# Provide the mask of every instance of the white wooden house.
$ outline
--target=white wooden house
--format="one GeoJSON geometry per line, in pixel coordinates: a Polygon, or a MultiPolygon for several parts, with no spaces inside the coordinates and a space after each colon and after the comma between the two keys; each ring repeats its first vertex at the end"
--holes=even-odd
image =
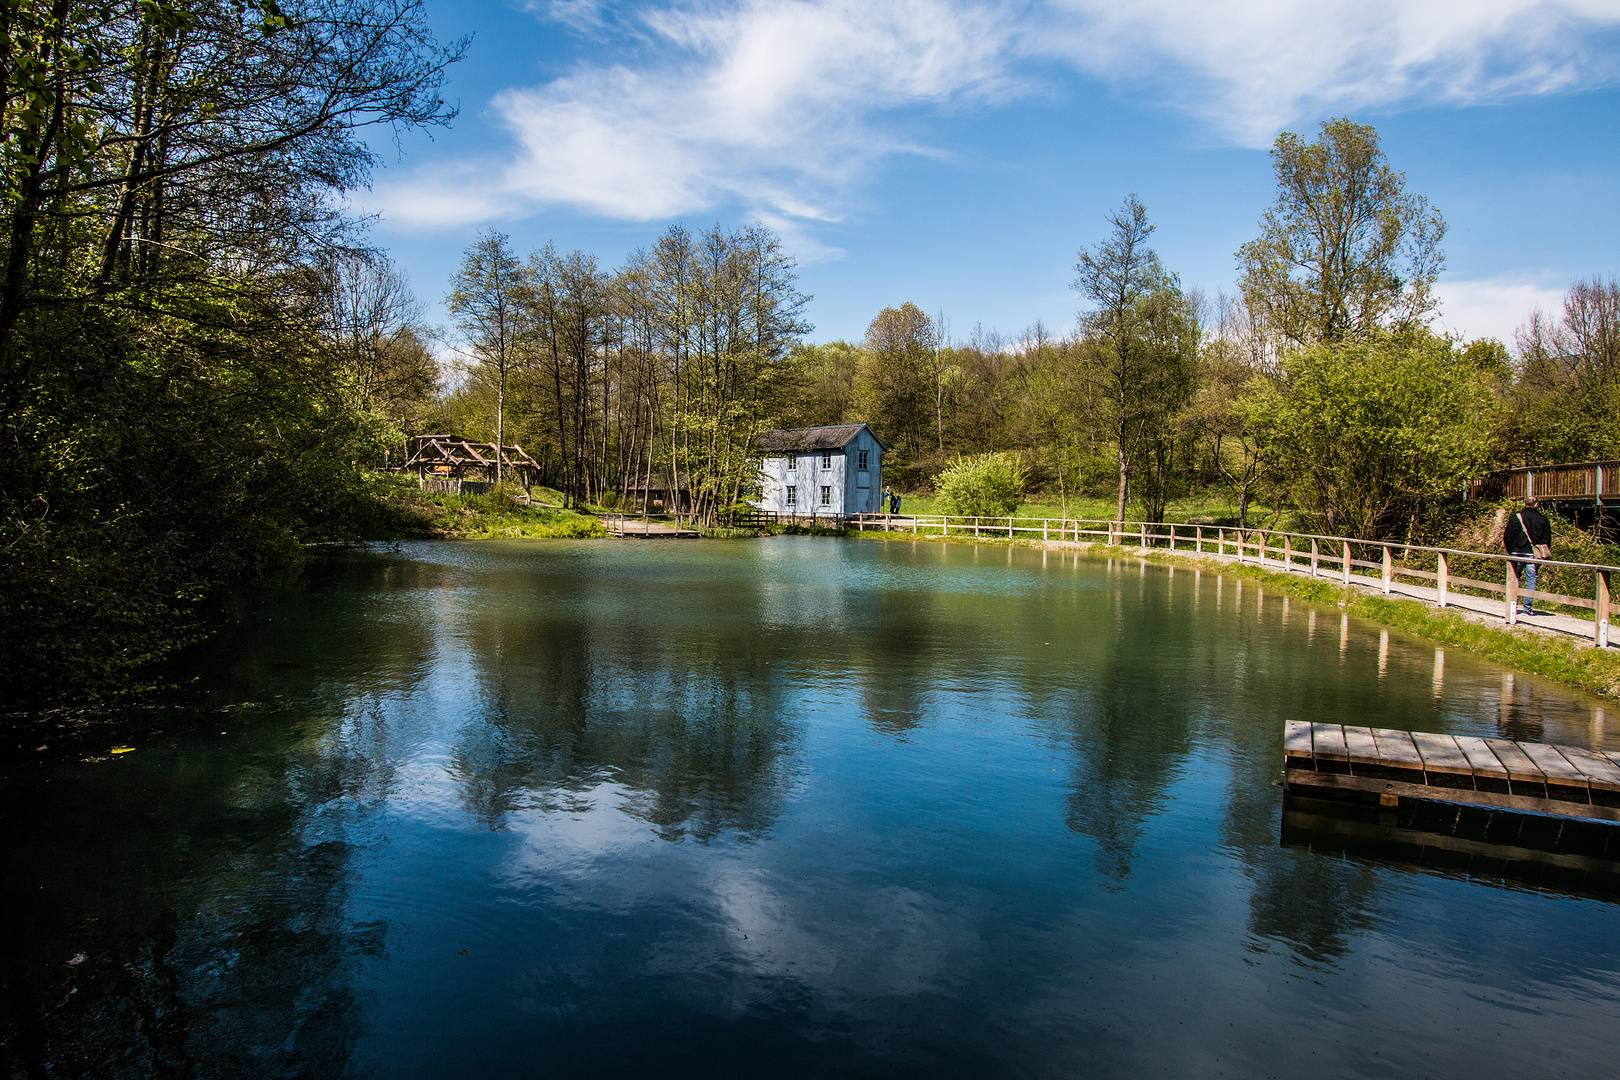
{"type": "Polygon", "coordinates": [[[851,513],[882,513],[884,445],[864,422],[856,424],[770,431],[761,435],[763,491],[752,503],[762,510],[790,515],[840,517],[851,513]]]}

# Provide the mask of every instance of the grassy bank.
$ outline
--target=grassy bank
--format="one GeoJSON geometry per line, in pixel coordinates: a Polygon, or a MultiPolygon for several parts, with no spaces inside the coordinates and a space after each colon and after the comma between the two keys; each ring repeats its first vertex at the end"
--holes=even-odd
{"type": "MultiPolygon", "coordinates": [[[[1371,594],[1321,578],[1313,579],[1254,566],[1200,558],[1194,555],[1095,544],[1089,549],[1097,553],[1143,558],[1151,562],[1216,569],[1222,575],[1248,578],[1305,600],[1333,605],[1353,615],[1420,636],[1439,644],[1461,648],[1507,666],[1548,677],[1606,698],[1620,700],[1620,649],[1598,650],[1586,642],[1569,637],[1476,622],[1418,600],[1371,594]]],[[[962,537],[915,537],[908,533],[868,533],[867,538],[882,540],[994,544],[1036,547],[1041,541],[962,537]]]]}
{"type": "Polygon", "coordinates": [[[1123,553],[1162,563],[1217,565],[1221,574],[1252,579],[1306,600],[1335,604],[1346,612],[1450,646],[1458,647],[1520,670],[1543,675],[1611,699],[1620,699],[1620,649],[1599,650],[1576,638],[1473,621],[1450,610],[1442,610],[1420,600],[1371,594],[1322,579],[1312,579],[1244,564],[1217,563],[1190,556],[1119,549],[1123,553]]]}
{"type": "Polygon", "coordinates": [[[375,539],[426,538],[478,539],[587,538],[607,536],[606,530],[597,518],[559,507],[562,499],[560,493],[537,487],[531,493],[537,504],[526,506],[515,502],[505,493],[496,492],[480,495],[458,495],[421,491],[412,484],[399,485],[383,493],[390,514],[384,530],[388,535],[369,537],[375,539]]]}

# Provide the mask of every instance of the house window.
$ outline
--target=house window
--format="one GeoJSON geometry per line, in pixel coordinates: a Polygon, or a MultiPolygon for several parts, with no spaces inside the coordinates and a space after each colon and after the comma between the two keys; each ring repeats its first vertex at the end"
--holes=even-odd
{"type": "Polygon", "coordinates": [[[858,450],[858,469],[865,470],[868,468],[868,457],[869,451],[864,449],[858,450]]]}
{"type": "Polygon", "coordinates": [[[832,465],[832,451],[824,451],[822,454],[821,468],[826,469],[830,469],[832,465]]]}
{"type": "Polygon", "coordinates": [[[786,491],[786,505],[791,506],[796,505],[796,486],[787,486],[786,491]]]}
{"type": "Polygon", "coordinates": [[[787,470],[796,470],[797,466],[797,457],[796,453],[790,453],[787,457],[787,470]]]}
{"type": "Polygon", "coordinates": [[[830,505],[832,487],[824,485],[820,489],[820,504],[826,506],[830,505]]]}

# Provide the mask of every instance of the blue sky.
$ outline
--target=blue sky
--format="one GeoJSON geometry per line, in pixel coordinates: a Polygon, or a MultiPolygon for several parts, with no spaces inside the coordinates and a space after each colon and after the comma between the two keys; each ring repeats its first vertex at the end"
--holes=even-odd
{"type": "Polygon", "coordinates": [[[1019,2],[768,0],[621,4],[603,0],[426,0],[440,36],[476,35],[467,60],[452,70],[449,94],[463,110],[450,132],[406,136],[355,206],[379,215],[373,236],[407,271],[436,316],[461,251],[482,227],[505,230],[521,253],[551,241],[615,264],[677,221],[696,227],[766,222],[798,257],[815,340],[858,339],[878,309],[908,300],[946,316],[959,339],[979,325],[1014,337],[1038,319],[1057,332],[1072,329],[1077,299],[1068,287],[1078,247],[1101,239],[1105,212],[1135,190],[1157,223],[1157,250],[1189,287],[1232,290],[1235,248],[1251,237],[1274,190],[1267,149],[1279,130],[1313,132],[1319,120],[1342,114],[1378,126],[1393,164],[1448,217],[1443,325],[1454,332],[1507,339],[1535,305],[1552,306],[1572,280],[1620,270],[1620,0],[1426,2],[1422,0],[1174,0],[1019,2]]]}

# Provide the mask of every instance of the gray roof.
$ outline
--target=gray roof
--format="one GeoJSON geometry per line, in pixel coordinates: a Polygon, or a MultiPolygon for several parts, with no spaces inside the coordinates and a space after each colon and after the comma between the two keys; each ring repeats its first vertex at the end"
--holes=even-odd
{"type": "MultiPolygon", "coordinates": [[[[781,429],[764,432],[759,438],[759,445],[762,451],[779,453],[837,449],[841,449],[854,439],[862,429],[871,429],[864,423],[795,429],[781,429]]],[[[879,445],[885,445],[878,439],[879,445]]]]}

